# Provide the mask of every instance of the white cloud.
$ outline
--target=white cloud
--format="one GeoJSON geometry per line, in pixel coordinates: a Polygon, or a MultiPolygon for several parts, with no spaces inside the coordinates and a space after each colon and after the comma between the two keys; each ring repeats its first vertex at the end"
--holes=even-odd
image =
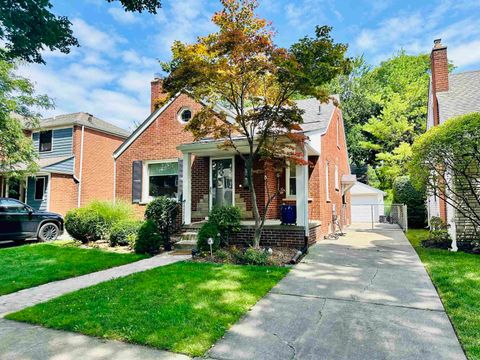
{"type": "Polygon", "coordinates": [[[72,20],[74,36],[78,38],[81,47],[94,50],[100,52],[110,52],[115,51],[117,46],[121,42],[125,41],[117,35],[112,33],[107,33],[102,31],[87,23],[83,19],[76,18],[72,20]]]}
{"type": "Polygon", "coordinates": [[[149,57],[141,56],[134,50],[132,49],[128,49],[130,50],[123,51],[121,55],[124,62],[134,65],[140,65],[144,67],[157,68],[157,71],[161,70],[160,69],[159,65],[158,60],[149,57]]]}
{"type": "Polygon", "coordinates": [[[132,70],[125,73],[120,77],[117,81],[121,88],[128,92],[132,92],[136,94],[139,99],[149,99],[150,95],[150,82],[153,78],[154,74],[149,71],[145,71],[141,72],[132,70]]]}
{"type": "Polygon", "coordinates": [[[464,43],[454,46],[449,47],[448,52],[449,59],[453,62],[455,66],[461,67],[480,63],[480,40],[476,40],[470,42],[464,43]]]}
{"type": "Polygon", "coordinates": [[[131,12],[128,12],[121,8],[115,7],[111,7],[108,11],[109,14],[118,22],[125,25],[130,25],[135,24],[141,22],[141,19],[135,14],[131,12]]]}

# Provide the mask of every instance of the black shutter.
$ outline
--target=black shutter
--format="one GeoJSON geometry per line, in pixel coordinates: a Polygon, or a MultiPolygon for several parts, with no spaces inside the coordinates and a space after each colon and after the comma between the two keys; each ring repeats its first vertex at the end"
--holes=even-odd
{"type": "Polygon", "coordinates": [[[179,158],[178,161],[178,187],[177,185],[178,200],[182,201],[183,199],[183,158],[179,158]]]}
{"type": "Polygon", "coordinates": [[[140,160],[136,160],[138,161],[133,161],[132,166],[132,203],[139,203],[141,202],[142,192],[142,173],[143,171],[142,166],[142,161],[140,160]]]}

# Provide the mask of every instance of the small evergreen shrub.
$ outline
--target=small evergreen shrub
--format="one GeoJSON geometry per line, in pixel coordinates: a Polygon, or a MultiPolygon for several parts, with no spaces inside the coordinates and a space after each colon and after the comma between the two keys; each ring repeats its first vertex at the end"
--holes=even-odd
{"type": "Polygon", "coordinates": [[[137,238],[139,228],[141,227],[142,223],[141,221],[131,220],[125,220],[117,222],[113,225],[110,231],[110,236],[109,240],[110,246],[129,246],[133,248],[137,238]]]}
{"type": "Polygon", "coordinates": [[[180,206],[176,199],[173,199],[165,196],[161,196],[156,198],[148,204],[145,213],[145,218],[155,223],[162,238],[162,242],[166,250],[171,250],[171,240],[170,238],[171,234],[175,232],[177,225],[177,218],[180,211],[180,206]]]}
{"type": "Polygon", "coordinates": [[[430,224],[431,230],[430,228],[429,235],[428,240],[429,240],[435,243],[450,243],[451,239],[448,230],[448,224],[443,221],[440,217],[432,217],[430,220],[430,224]]]}
{"type": "Polygon", "coordinates": [[[65,217],[65,228],[70,235],[75,239],[80,241],[83,243],[87,243],[92,241],[96,241],[103,238],[106,232],[106,226],[101,216],[97,213],[93,212],[86,208],[79,208],[68,211],[65,217]]]}
{"type": "Polygon", "coordinates": [[[157,225],[151,220],[146,220],[140,227],[138,231],[137,239],[135,243],[134,248],[135,252],[139,254],[144,254],[155,255],[160,253],[160,249],[162,244],[162,238],[158,232],[157,225]]]}
{"type": "Polygon", "coordinates": [[[200,229],[197,236],[197,249],[200,251],[210,251],[210,245],[208,245],[208,239],[211,238],[213,239],[212,250],[217,251],[220,246],[220,241],[219,230],[216,224],[210,222],[206,222],[200,229]]]}
{"type": "Polygon", "coordinates": [[[209,215],[209,222],[210,222],[216,225],[220,234],[221,245],[224,246],[228,245],[229,239],[232,233],[236,232],[240,230],[241,213],[240,209],[234,206],[224,206],[220,207],[214,207],[211,211],[209,215]]]}
{"type": "Polygon", "coordinates": [[[257,265],[262,266],[271,265],[270,255],[266,251],[252,248],[251,246],[242,253],[241,252],[237,253],[236,258],[237,262],[241,264],[252,265],[257,265]]]}
{"type": "Polygon", "coordinates": [[[408,226],[412,228],[422,228],[425,226],[427,213],[426,214],[425,196],[425,192],[417,190],[412,184],[409,176],[402,176],[395,179],[393,186],[393,203],[407,204],[407,210],[408,226]]]}

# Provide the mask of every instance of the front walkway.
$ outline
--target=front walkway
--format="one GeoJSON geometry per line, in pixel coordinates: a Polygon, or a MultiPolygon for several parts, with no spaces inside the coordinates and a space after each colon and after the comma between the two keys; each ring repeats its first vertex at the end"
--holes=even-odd
{"type": "Polygon", "coordinates": [[[337,240],[326,240],[311,248],[309,255],[298,265],[264,298],[212,348],[208,355],[214,359],[420,359],[466,359],[436,291],[417,255],[402,232],[394,229],[376,230],[358,228],[349,230],[348,235],[337,240]]]}
{"type": "Polygon", "coordinates": [[[190,258],[190,256],[184,255],[173,256],[167,253],[157,256],[101,271],[63,280],[52,282],[42,285],[2,296],[0,296],[0,318],[9,313],[17,311],[71,292],[119,277],[123,277],[131,274],[170,264],[190,258]]]}

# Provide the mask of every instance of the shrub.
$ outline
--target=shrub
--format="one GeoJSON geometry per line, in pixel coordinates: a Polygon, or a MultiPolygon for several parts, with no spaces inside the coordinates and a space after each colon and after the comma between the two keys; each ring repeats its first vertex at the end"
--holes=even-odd
{"type": "Polygon", "coordinates": [[[148,204],[145,213],[145,218],[154,222],[155,223],[162,238],[163,244],[166,250],[171,250],[171,244],[170,235],[175,231],[177,223],[177,217],[179,213],[179,203],[174,199],[165,196],[161,196],[156,198],[148,204]]]}
{"type": "Polygon", "coordinates": [[[216,224],[211,222],[207,222],[201,227],[198,233],[197,240],[197,249],[200,251],[210,251],[210,245],[208,245],[208,238],[213,238],[212,250],[217,251],[220,246],[220,241],[219,230],[216,224]]]}
{"type": "Polygon", "coordinates": [[[229,252],[221,249],[218,249],[215,253],[215,257],[220,260],[223,261],[229,260],[230,259],[230,255],[229,252]]]}
{"type": "Polygon", "coordinates": [[[113,225],[110,231],[110,236],[109,238],[110,246],[129,246],[133,248],[136,241],[139,229],[143,223],[135,220],[124,220],[118,222],[113,225]]]}
{"type": "Polygon", "coordinates": [[[246,249],[244,253],[238,253],[236,257],[238,262],[242,264],[266,266],[271,264],[270,255],[266,251],[255,249],[251,247],[246,249]]]}
{"type": "Polygon", "coordinates": [[[412,184],[409,176],[402,176],[395,179],[393,186],[393,199],[394,203],[401,203],[407,205],[407,215],[409,227],[416,228],[424,228],[426,219],[425,192],[417,190],[412,184]]]}
{"type": "Polygon", "coordinates": [[[209,222],[210,222],[216,225],[220,234],[221,245],[227,245],[231,234],[240,230],[241,213],[240,209],[234,206],[223,206],[221,207],[214,207],[211,211],[209,215],[209,222]]]}
{"type": "Polygon", "coordinates": [[[85,243],[91,241],[95,241],[100,239],[109,237],[112,228],[115,223],[131,219],[134,215],[133,208],[128,203],[120,203],[114,204],[107,201],[94,201],[82,208],[70,210],[65,217],[65,228],[72,237],[85,243]]]}
{"type": "Polygon", "coordinates": [[[138,231],[137,239],[135,243],[134,248],[135,252],[139,254],[144,254],[155,255],[159,253],[162,242],[162,237],[159,235],[157,225],[151,220],[146,220],[140,227],[138,231]]]}
{"type": "Polygon", "coordinates": [[[106,231],[106,227],[104,221],[98,213],[93,212],[86,208],[79,208],[68,211],[65,217],[65,228],[70,235],[75,239],[80,241],[83,243],[87,243],[91,241],[96,241],[104,237],[106,231]]]}
{"type": "Polygon", "coordinates": [[[430,226],[431,228],[429,234],[428,240],[432,241],[436,243],[444,243],[451,242],[451,239],[448,233],[448,229],[449,225],[443,221],[440,217],[432,217],[430,220],[430,226]]]}

